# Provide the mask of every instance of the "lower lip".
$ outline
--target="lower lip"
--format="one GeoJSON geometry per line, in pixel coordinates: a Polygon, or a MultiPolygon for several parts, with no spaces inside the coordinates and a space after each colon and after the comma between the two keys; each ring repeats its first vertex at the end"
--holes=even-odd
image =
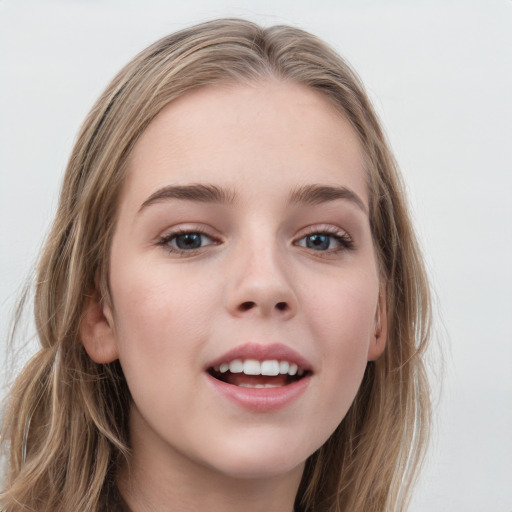
{"type": "Polygon", "coordinates": [[[218,393],[245,409],[250,411],[263,413],[276,411],[285,408],[290,405],[302,395],[306,390],[312,377],[308,375],[297,381],[284,386],[273,388],[249,388],[237,386],[223,382],[206,373],[209,382],[218,393]]]}

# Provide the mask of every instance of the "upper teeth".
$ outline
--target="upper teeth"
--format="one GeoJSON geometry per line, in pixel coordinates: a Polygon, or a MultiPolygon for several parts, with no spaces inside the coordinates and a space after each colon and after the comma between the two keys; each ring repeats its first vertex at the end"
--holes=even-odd
{"type": "Polygon", "coordinates": [[[259,361],[254,359],[247,359],[243,361],[239,359],[223,363],[219,366],[213,368],[223,374],[229,370],[232,373],[243,373],[247,375],[253,375],[276,376],[280,374],[287,374],[291,376],[298,375],[300,376],[304,374],[304,370],[299,368],[297,364],[286,361],[270,360],[259,361]]]}

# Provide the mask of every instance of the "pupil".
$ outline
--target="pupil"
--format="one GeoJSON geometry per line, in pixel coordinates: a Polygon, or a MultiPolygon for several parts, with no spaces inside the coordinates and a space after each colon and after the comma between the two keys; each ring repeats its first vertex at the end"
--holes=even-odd
{"type": "Polygon", "coordinates": [[[176,237],[176,246],[180,249],[195,249],[201,247],[201,234],[197,233],[186,233],[176,237]]]}
{"type": "Polygon", "coordinates": [[[321,250],[325,250],[329,248],[330,241],[329,236],[325,235],[318,234],[314,234],[307,237],[306,242],[307,247],[312,249],[321,250]]]}

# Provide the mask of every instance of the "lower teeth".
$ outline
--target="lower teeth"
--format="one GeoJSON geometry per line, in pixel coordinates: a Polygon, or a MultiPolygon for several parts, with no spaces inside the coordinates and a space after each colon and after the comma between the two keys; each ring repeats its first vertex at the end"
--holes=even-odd
{"type": "Polygon", "coordinates": [[[272,384],[254,384],[256,385],[250,384],[246,384],[242,383],[238,385],[238,387],[251,388],[255,388],[259,389],[266,388],[274,388],[281,387],[283,386],[272,384]]]}

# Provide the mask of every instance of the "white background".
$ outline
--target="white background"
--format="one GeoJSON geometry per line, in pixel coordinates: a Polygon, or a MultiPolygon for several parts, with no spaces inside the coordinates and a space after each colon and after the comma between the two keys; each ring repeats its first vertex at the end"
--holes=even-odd
{"type": "Polygon", "coordinates": [[[437,296],[438,319],[436,339],[444,354],[444,381],[439,385],[441,362],[438,349],[432,356],[433,379],[441,397],[437,402],[433,445],[412,506],[412,512],[512,512],[512,143],[512,4],[511,0],[408,1],[202,0],[174,1],[92,0],[30,1],[0,0],[0,333],[3,347],[7,334],[8,319],[17,294],[37,256],[44,234],[55,210],[61,177],[78,128],[92,103],[120,67],[149,43],[186,25],[219,16],[245,17],[264,24],[288,23],[304,28],[328,41],[355,66],[368,88],[405,176],[414,215],[437,296]]]}

